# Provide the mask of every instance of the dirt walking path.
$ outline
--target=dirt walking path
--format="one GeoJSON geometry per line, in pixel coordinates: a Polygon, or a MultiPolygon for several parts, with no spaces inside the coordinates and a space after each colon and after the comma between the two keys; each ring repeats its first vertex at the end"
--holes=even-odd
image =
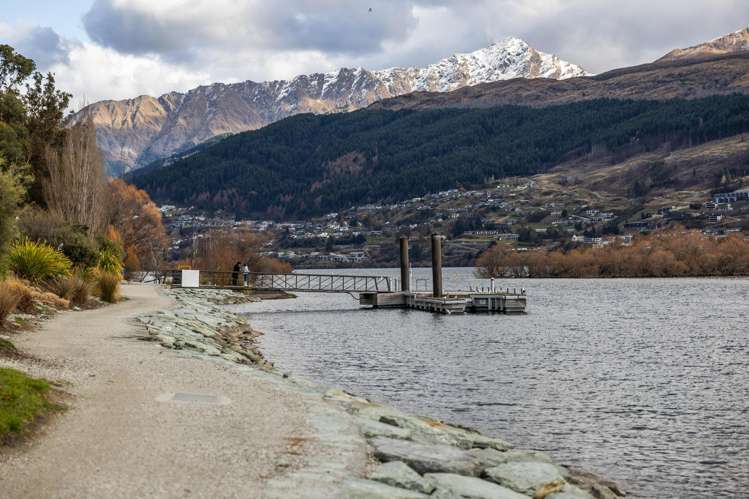
{"type": "Polygon", "coordinates": [[[68,411],[56,418],[29,444],[0,453],[0,496],[4,499],[27,498],[193,498],[265,497],[264,483],[287,470],[292,471],[300,458],[299,444],[309,433],[304,398],[281,388],[277,384],[247,377],[227,364],[188,357],[135,338],[143,332],[132,318],[171,305],[153,286],[126,285],[123,292],[128,299],[120,304],[91,311],[61,314],[44,325],[41,330],[17,337],[17,347],[39,358],[52,361],[20,367],[31,374],[69,383],[64,389],[73,394],[68,411]]]}

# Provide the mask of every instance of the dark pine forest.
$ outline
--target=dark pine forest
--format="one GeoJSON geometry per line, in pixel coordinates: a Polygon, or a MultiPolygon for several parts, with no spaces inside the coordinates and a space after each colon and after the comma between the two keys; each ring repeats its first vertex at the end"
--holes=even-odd
{"type": "Polygon", "coordinates": [[[294,116],[256,131],[234,135],[210,146],[198,148],[191,155],[154,164],[133,176],[132,180],[158,200],[213,210],[221,209],[244,216],[303,217],[372,202],[399,200],[456,187],[470,188],[501,177],[529,175],[543,172],[562,162],[595,152],[608,155],[614,161],[667,145],[675,149],[749,132],[749,96],[731,95],[689,100],[648,101],[596,100],[542,108],[507,106],[485,109],[452,109],[391,111],[365,110],[342,114],[294,116]]]}

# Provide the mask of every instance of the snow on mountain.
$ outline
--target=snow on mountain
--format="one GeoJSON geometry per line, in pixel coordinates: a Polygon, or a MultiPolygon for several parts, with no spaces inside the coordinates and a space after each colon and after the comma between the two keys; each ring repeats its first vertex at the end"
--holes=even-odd
{"type": "Polygon", "coordinates": [[[587,75],[585,70],[554,55],[537,51],[519,38],[509,38],[474,52],[454,55],[422,68],[394,68],[372,71],[362,68],[342,68],[333,72],[297,76],[291,80],[260,82],[247,81],[234,84],[218,83],[193,89],[185,93],[172,92],[157,98],[146,96],[120,101],[101,101],[88,106],[75,115],[74,122],[91,116],[97,128],[97,137],[111,172],[117,174],[141,167],[152,161],[180,152],[219,135],[255,129],[292,115],[305,112],[324,113],[349,111],[365,107],[376,101],[417,91],[444,92],[488,82],[518,78],[544,78],[563,79],[587,75]]]}

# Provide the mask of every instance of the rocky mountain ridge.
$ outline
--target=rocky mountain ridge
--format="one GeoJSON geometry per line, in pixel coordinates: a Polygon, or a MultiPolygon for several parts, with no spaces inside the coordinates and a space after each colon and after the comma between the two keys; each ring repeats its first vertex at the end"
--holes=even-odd
{"type": "Polygon", "coordinates": [[[449,93],[427,92],[417,92],[379,101],[371,105],[371,109],[399,110],[403,109],[484,108],[510,104],[541,107],[602,98],[643,100],[692,99],[714,95],[749,94],[749,50],[717,56],[664,60],[638,66],[613,70],[599,75],[561,80],[535,79],[518,79],[486,83],[458,89],[449,93]]]}
{"type": "Polygon", "coordinates": [[[749,27],[747,27],[717,38],[707,42],[686,48],[676,49],[663,56],[659,61],[665,61],[722,55],[745,51],[749,51],[749,27]]]}
{"type": "Polygon", "coordinates": [[[588,74],[581,67],[562,60],[556,56],[538,51],[516,37],[470,53],[454,55],[423,68],[394,68],[372,71],[362,68],[343,68],[335,72],[300,75],[291,80],[260,82],[247,81],[233,84],[218,83],[193,89],[185,93],[172,92],[159,97],[145,96],[119,101],[102,101],[89,105],[76,114],[72,121],[76,122],[91,117],[97,129],[97,138],[111,173],[121,174],[154,161],[188,149],[214,137],[258,128],[295,114],[349,111],[365,107],[379,100],[415,92],[446,92],[483,83],[520,78],[568,79],[588,74]]]}

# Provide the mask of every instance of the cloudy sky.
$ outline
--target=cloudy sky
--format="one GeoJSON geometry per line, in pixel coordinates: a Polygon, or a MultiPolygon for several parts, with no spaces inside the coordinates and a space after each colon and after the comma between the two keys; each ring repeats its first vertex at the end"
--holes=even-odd
{"type": "Polygon", "coordinates": [[[453,53],[472,51],[508,36],[520,37],[539,50],[554,53],[593,72],[651,61],[675,47],[688,46],[742,28],[749,24],[749,0],[280,0],[1,0],[0,42],[9,43],[36,60],[41,70],[55,72],[60,86],[74,94],[76,105],[107,98],[121,99],[142,94],[158,95],[171,90],[183,91],[204,83],[292,78],[296,74],[331,70],[343,66],[384,67],[428,64],[453,53]]]}

